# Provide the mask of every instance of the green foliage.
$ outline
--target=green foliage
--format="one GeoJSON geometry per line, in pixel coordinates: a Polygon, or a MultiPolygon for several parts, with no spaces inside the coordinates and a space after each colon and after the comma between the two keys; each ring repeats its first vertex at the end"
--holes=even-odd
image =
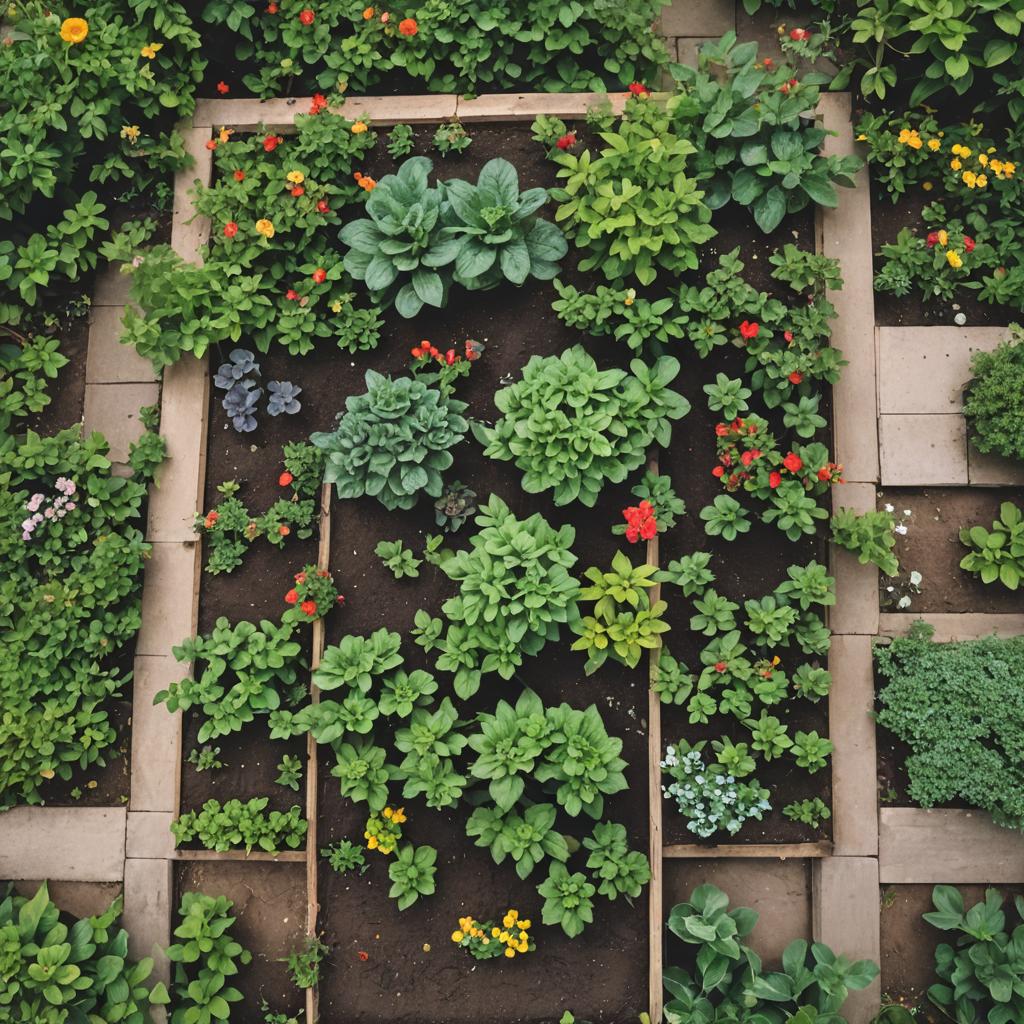
{"type": "Polygon", "coordinates": [[[300,989],[314,988],[318,984],[320,964],[330,949],[318,936],[309,936],[302,947],[290,953],[282,962],[286,963],[288,971],[294,984],[300,989]]]}
{"type": "Polygon", "coordinates": [[[961,542],[972,550],[960,561],[960,567],[979,576],[983,583],[990,584],[997,581],[1010,590],[1017,590],[1024,575],[1024,512],[1010,501],[1001,502],[999,518],[993,522],[991,532],[980,525],[960,528],[959,535],[961,542]]]}
{"type": "Polygon", "coordinates": [[[885,682],[879,693],[878,723],[911,746],[905,765],[911,799],[920,806],[931,807],[956,800],[990,812],[997,823],[1012,828],[1024,828],[1024,770],[1020,716],[1015,713],[1019,683],[1024,667],[1024,638],[999,639],[995,637],[956,643],[932,643],[932,628],[921,622],[912,625],[909,635],[876,648],[877,671],[885,682]]]}
{"type": "Polygon", "coordinates": [[[267,852],[276,852],[282,843],[295,850],[301,846],[307,830],[307,823],[298,805],[294,805],[286,812],[272,811],[267,814],[263,813],[269,801],[267,797],[257,797],[243,803],[237,799],[231,799],[222,804],[216,799],[207,800],[199,811],[191,811],[181,815],[171,826],[177,846],[197,840],[204,848],[223,852],[233,848],[242,847],[248,852],[255,847],[267,852]]]}
{"type": "MultiPolygon", "coordinates": [[[[124,930],[115,928],[123,903],[120,895],[103,914],[74,921],[69,927],[50,898],[45,882],[31,898],[4,892],[0,904],[0,1020],[12,1022],[56,1022],[64,1020],[120,1021],[124,1024],[148,1024],[151,993],[144,983],[154,967],[151,957],[135,962],[128,959],[128,936],[124,930]]],[[[154,1004],[160,1001],[160,994],[155,992],[154,1004]]]]}
{"type": "Polygon", "coordinates": [[[605,145],[596,155],[588,148],[577,154],[560,150],[553,154],[562,184],[551,193],[559,205],[555,218],[574,232],[574,245],[586,254],[578,266],[583,271],[600,269],[609,282],[650,284],[657,278],[659,270],[671,277],[698,267],[697,249],[717,233],[710,223],[711,215],[690,160],[698,151],[688,136],[674,132],[670,116],[656,104],[642,97],[629,100],[616,131],[601,131],[598,136],[605,145]]]}
{"type": "Polygon", "coordinates": [[[466,823],[466,835],[475,839],[475,845],[489,849],[496,864],[502,864],[507,855],[514,862],[518,877],[525,880],[546,856],[560,862],[567,861],[570,852],[564,837],[554,829],[557,809],[553,804],[539,803],[526,808],[521,816],[512,809],[506,812],[484,806],[476,808],[466,823]]]}
{"type": "Polygon", "coordinates": [[[287,787],[296,792],[299,791],[302,779],[303,767],[301,759],[293,755],[285,754],[277,766],[279,774],[275,781],[279,784],[287,787]]]}
{"type": "Polygon", "coordinates": [[[856,156],[822,155],[820,151],[828,132],[801,118],[817,104],[824,76],[812,73],[798,79],[789,65],[758,62],[756,42],[737,43],[735,32],[729,32],[720,40],[700,47],[696,69],[678,65],[671,66],[681,90],[667,105],[679,130],[692,138],[700,155],[695,165],[702,175],[712,175],[705,202],[713,210],[733,201],[751,208],[756,225],[766,234],[775,230],[786,215],[796,213],[812,204],[834,207],[838,204],[835,185],[853,187],[852,176],[863,164],[856,156]]]}
{"type": "Polygon", "coordinates": [[[398,910],[404,910],[411,906],[422,896],[433,895],[436,890],[435,881],[437,850],[430,846],[415,847],[410,844],[399,848],[396,856],[389,865],[388,871],[392,884],[388,895],[397,901],[398,910]]]}
{"type": "Polygon", "coordinates": [[[353,743],[343,742],[335,746],[336,765],[331,769],[331,775],[339,780],[341,795],[357,802],[366,801],[372,811],[381,811],[388,803],[388,783],[396,774],[395,769],[386,763],[387,752],[369,740],[357,740],[353,743]]]}
{"type": "Polygon", "coordinates": [[[361,874],[365,873],[369,866],[366,861],[363,847],[346,839],[335,843],[321,849],[320,854],[327,859],[331,869],[340,874],[356,870],[361,874]]]}
{"type": "Polygon", "coordinates": [[[194,766],[197,772],[220,769],[224,767],[224,763],[220,759],[221,749],[205,743],[201,748],[193,748],[188,755],[187,761],[194,766]]]}
{"type": "Polygon", "coordinates": [[[994,889],[986,889],[984,900],[966,911],[961,893],[952,885],[936,885],[931,896],[936,910],[923,914],[924,920],[940,930],[956,933],[955,946],[944,942],[935,949],[935,969],[941,983],[929,986],[928,996],[942,1013],[966,1024],[1010,1022],[1024,1015],[1024,926],[1019,922],[1024,916],[1024,897],[1014,897],[1017,924],[1009,934],[1001,893],[994,889]]]}
{"type": "Polygon", "coordinates": [[[463,153],[471,144],[473,140],[460,121],[455,121],[440,123],[433,136],[432,143],[435,149],[444,157],[451,153],[463,153]]]}
{"type": "Polygon", "coordinates": [[[493,428],[481,427],[475,432],[485,445],[485,455],[504,461],[513,461],[523,473],[522,489],[531,494],[553,489],[555,503],[562,506],[575,499],[592,508],[606,482],[618,483],[644,462],[650,444],[669,445],[673,421],[689,413],[689,403],[669,386],[681,370],[677,359],[661,356],[650,368],[642,360],[632,360],[629,372],[618,369],[599,370],[593,358],[580,346],[573,346],[558,356],[532,356],[524,368],[521,380],[496,392],[495,403],[502,414],[493,428]]]}
{"type": "Polygon", "coordinates": [[[345,412],[340,414],[333,432],[312,434],[312,443],[327,453],[324,482],[334,483],[339,498],[376,497],[387,509],[412,509],[421,491],[436,499],[442,492],[442,472],[452,465],[451,449],[462,439],[469,425],[462,415],[467,406],[410,377],[391,379],[371,370],[366,372],[366,393],[348,397],[345,412]]]}
{"type": "Polygon", "coordinates": [[[511,679],[525,656],[537,654],[549,640],[557,640],[561,624],[572,624],[577,616],[578,582],[568,571],[577,560],[570,550],[576,531],[568,524],[555,531],[538,513],[519,521],[502,500],[493,494],[474,519],[480,530],[471,538],[469,550],[461,550],[439,565],[443,573],[459,584],[459,594],[445,601],[441,608],[448,625],[442,637],[439,628],[433,644],[441,651],[436,664],[437,670],[454,673],[455,692],[464,700],[476,692],[483,674],[497,672],[502,679],[511,679]]]}
{"type": "Polygon", "coordinates": [[[13,421],[32,413],[38,413],[48,406],[51,400],[47,390],[50,381],[56,379],[59,369],[67,364],[68,359],[59,352],[59,341],[40,335],[19,338],[15,342],[0,344],[0,438],[6,435],[13,421]]]}
{"type": "Polygon", "coordinates": [[[708,396],[708,407],[711,411],[720,413],[722,418],[726,420],[733,420],[741,413],[746,411],[749,407],[746,400],[752,395],[752,391],[744,386],[742,379],[737,378],[731,379],[724,373],[718,372],[714,383],[704,385],[703,390],[708,396]]]}
{"type": "Polygon", "coordinates": [[[175,937],[184,941],[172,944],[165,952],[174,966],[173,990],[174,996],[171,1024],[211,1024],[229,1019],[232,1004],[239,1003],[243,997],[241,991],[226,982],[238,973],[239,965],[248,965],[252,959],[251,953],[231,937],[230,930],[236,919],[229,914],[234,904],[225,897],[212,897],[196,892],[184,892],[178,910],[180,922],[174,932],[175,937]]]}
{"type": "Polygon", "coordinates": [[[171,712],[199,709],[203,717],[196,739],[201,743],[238,731],[259,714],[268,714],[281,707],[282,701],[299,680],[299,673],[305,666],[300,643],[292,639],[296,624],[289,622],[275,623],[263,619],[259,625],[244,621],[232,626],[225,617],[219,617],[210,635],[190,638],[171,650],[178,662],[192,663],[193,674],[156,693],[154,703],[165,703],[171,712]]]}
{"type": "Polygon", "coordinates": [[[475,491],[457,481],[445,486],[442,494],[434,503],[436,525],[443,528],[447,532],[457,532],[464,523],[477,512],[476,500],[477,496],[475,491]]]}
{"type": "Polygon", "coordinates": [[[567,245],[558,228],[534,215],[548,197],[541,187],[520,193],[517,172],[509,162],[498,157],[485,163],[475,185],[457,178],[431,186],[427,180],[433,165],[428,158],[420,156],[407,159],[395,174],[382,177],[364,206],[369,217],[347,222],[338,236],[347,249],[344,259],[345,270],[356,280],[363,281],[376,302],[394,306],[400,315],[411,319],[426,305],[438,308],[445,306],[452,281],[470,290],[492,288],[505,280],[520,286],[530,277],[546,280],[554,277],[567,245]]]}
{"type": "Polygon", "coordinates": [[[405,548],[404,543],[400,540],[392,541],[379,541],[375,548],[375,553],[382,561],[384,565],[392,574],[396,580],[408,577],[416,579],[419,575],[419,566],[423,563],[411,551],[405,548]]]}
{"type": "Polygon", "coordinates": [[[598,892],[612,900],[621,894],[629,901],[638,896],[643,888],[650,880],[650,870],[647,856],[637,851],[629,851],[625,826],[616,823],[604,822],[595,825],[592,835],[583,839],[583,846],[590,851],[587,861],[587,868],[593,871],[600,882],[598,892]]]}
{"type": "Polygon", "coordinates": [[[409,124],[399,123],[394,126],[388,136],[387,149],[389,155],[395,160],[409,155],[414,147],[414,132],[409,124]]]}
{"type": "Polygon", "coordinates": [[[815,797],[791,803],[783,807],[783,813],[787,819],[805,824],[817,831],[822,822],[831,818],[831,811],[821,798],[815,797]]]}
{"type": "Polygon", "coordinates": [[[1019,325],[1011,325],[1009,338],[991,352],[977,351],[971,359],[972,380],[964,391],[964,410],[973,443],[982,453],[995,452],[1006,457],[1024,461],[1024,332],[1019,325]]]}
{"type": "Polygon", "coordinates": [[[899,571],[899,561],[893,550],[895,543],[894,525],[895,521],[892,512],[873,510],[859,514],[851,508],[841,507],[833,515],[830,522],[833,542],[857,555],[859,564],[873,564],[889,576],[897,576],[899,571]]]}
{"type": "Polygon", "coordinates": [[[555,862],[551,864],[548,879],[538,887],[538,892],[545,900],[542,909],[542,922],[548,926],[560,925],[567,936],[573,938],[581,934],[586,925],[593,922],[593,898],[597,888],[580,872],[570,873],[563,863],[555,862]]]}
{"type": "Polygon", "coordinates": [[[751,524],[747,510],[729,495],[719,495],[714,498],[712,505],[704,507],[700,513],[700,518],[704,521],[706,534],[713,537],[720,536],[723,540],[732,541],[740,534],[749,532],[751,524]]]}
{"type": "Polygon", "coordinates": [[[142,479],[113,475],[106,442],[98,433],[85,438],[76,426],[45,438],[30,430],[21,436],[0,435],[0,563],[0,620],[4,634],[0,660],[0,809],[18,802],[40,803],[46,779],[70,779],[74,770],[103,764],[117,737],[106,705],[130,680],[120,656],[140,628],[139,606],[143,567],[149,550],[138,523],[146,488],[142,479]]]}
{"type": "Polygon", "coordinates": [[[694,890],[689,901],[672,907],[667,924],[670,931],[687,944],[699,947],[694,971],[672,966],[664,969],[664,985],[673,998],[665,1006],[666,1020],[671,1024],[694,1020],[762,1020],[775,1024],[828,1020],[846,1024],[839,1014],[850,990],[865,989],[878,974],[878,966],[867,960],[853,962],[833,952],[827,945],[796,939],[783,950],[780,972],[763,972],[761,958],[742,942],[754,929],[759,915],[750,908],[728,909],[728,896],[714,885],[703,885],[694,890]]]}

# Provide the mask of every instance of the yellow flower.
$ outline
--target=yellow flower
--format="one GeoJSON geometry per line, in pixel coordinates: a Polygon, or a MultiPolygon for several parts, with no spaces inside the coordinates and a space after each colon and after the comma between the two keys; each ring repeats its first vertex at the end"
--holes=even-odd
{"type": "Polygon", "coordinates": [[[938,242],[942,247],[946,247],[948,244],[948,234],[946,230],[942,228],[937,234],[938,242]]]}
{"type": "Polygon", "coordinates": [[[962,181],[966,184],[969,189],[973,189],[975,187],[977,180],[977,176],[972,171],[965,171],[962,176],[962,181]]]}
{"type": "Polygon", "coordinates": [[[120,137],[128,140],[132,143],[135,143],[141,135],[141,128],[137,125],[123,125],[120,131],[120,137]]]}
{"type": "Polygon", "coordinates": [[[488,937],[484,936],[481,940],[481,944],[485,946],[490,944],[490,940],[488,937]]]}
{"type": "Polygon", "coordinates": [[[955,158],[950,163],[950,168],[955,171],[959,171],[963,165],[959,159],[955,158]]]}
{"type": "Polygon", "coordinates": [[[398,824],[404,823],[407,819],[403,808],[398,808],[394,810],[392,818],[393,823],[398,824]]]}
{"type": "Polygon", "coordinates": [[[371,850],[377,849],[379,845],[378,837],[374,836],[370,836],[367,841],[368,848],[371,850]]]}
{"type": "Polygon", "coordinates": [[[464,933],[460,930],[455,930],[451,935],[451,940],[456,943],[460,943],[464,937],[464,933]]]}
{"type": "Polygon", "coordinates": [[[505,931],[501,931],[498,937],[501,942],[504,943],[508,942],[509,938],[509,932],[505,931]]]}
{"type": "Polygon", "coordinates": [[[983,153],[978,155],[978,161],[982,166],[986,166],[988,164],[989,160],[988,156],[983,153]]]}
{"type": "Polygon", "coordinates": [[[946,258],[949,265],[956,270],[962,267],[962,260],[959,254],[954,250],[951,249],[946,251],[946,258]]]}
{"type": "Polygon", "coordinates": [[[525,941],[528,937],[526,932],[521,930],[519,933],[518,938],[521,941],[525,941]]]}
{"type": "Polygon", "coordinates": [[[862,133],[857,136],[857,141],[867,141],[867,135],[866,135],[862,133]]]}
{"type": "Polygon", "coordinates": [[[989,169],[998,176],[1002,173],[1004,167],[1003,162],[996,158],[993,158],[990,162],[989,169]]]}
{"type": "Polygon", "coordinates": [[[987,185],[987,176],[984,174],[978,174],[976,181],[978,187],[983,188],[987,185]]]}
{"type": "Polygon", "coordinates": [[[916,150],[920,149],[922,146],[922,140],[917,136],[915,135],[909,139],[907,144],[912,148],[916,150]]]}
{"type": "Polygon", "coordinates": [[[954,144],[951,149],[951,152],[956,156],[960,156],[964,147],[959,144],[954,144]]]}
{"type": "Polygon", "coordinates": [[[330,305],[330,310],[336,314],[340,313],[343,307],[343,302],[339,299],[335,299],[330,305]]]}
{"type": "Polygon", "coordinates": [[[354,134],[360,134],[365,132],[369,129],[366,123],[360,120],[353,123],[351,127],[351,132],[354,134]]]}
{"type": "MultiPolygon", "coordinates": [[[[305,181],[305,176],[303,172],[296,170],[289,172],[286,176],[286,180],[291,183],[296,184],[301,184],[305,181]]],[[[385,816],[389,817],[392,815],[389,814],[390,808],[385,808],[385,816]]]]}
{"type": "Polygon", "coordinates": [[[162,49],[164,44],[156,42],[143,46],[140,52],[140,55],[150,60],[155,59],[159,50],[162,49]]]}
{"type": "Polygon", "coordinates": [[[1015,164],[1010,161],[1005,161],[1003,165],[1003,169],[1004,173],[1007,177],[1012,177],[1015,171],[1015,164]]]}
{"type": "Polygon", "coordinates": [[[959,155],[965,158],[969,157],[972,153],[971,149],[965,146],[961,146],[960,154],[959,155]]]}
{"type": "MultiPolygon", "coordinates": [[[[262,218],[256,221],[255,228],[258,233],[268,239],[274,237],[275,229],[271,219],[262,218]]],[[[386,816],[387,809],[384,811],[386,816]]]]}
{"type": "Polygon", "coordinates": [[[516,954],[514,949],[507,947],[504,952],[505,957],[510,958],[514,958],[516,954]]]}
{"type": "Polygon", "coordinates": [[[61,39],[67,43],[72,44],[78,44],[83,42],[89,33],[89,27],[86,19],[75,17],[65,18],[61,25],[59,34],[61,39]]]}
{"type": "Polygon", "coordinates": [[[930,191],[933,189],[933,185],[931,181],[926,181],[922,183],[923,190],[930,191]]]}
{"type": "MultiPolygon", "coordinates": [[[[389,807],[385,807],[382,813],[383,817],[387,819],[392,819],[393,810],[389,807]]],[[[291,180],[291,174],[287,177],[291,180]]],[[[300,175],[300,180],[302,180],[301,177],[300,175]]]]}
{"type": "Polygon", "coordinates": [[[42,769],[39,774],[45,779],[53,779],[56,773],[51,769],[42,769]]]}
{"type": "Polygon", "coordinates": [[[500,933],[500,929],[496,926],[491,928],[491,933],[492,937],[498,937],[500,933]]]}
{"type": "Polygon", "coordinates": [[[625,300],[624,298],[624,303],[626,306],[630,306],[634,303],[635,299],[636,293],[635,289],[627,289],[625,300]]]}
{"type": "Polygon", "coordinates": [[[219,140],[222,144],[228,142],[234,130],[222,126],[219,131],[219,140]]]}
{"type": "Polygon", "coordinates": [[[519,922],[520,926],[523,930],[527,930],[531,927],[531,923],[530,919],[524,919],[519,922]]]}
{"type": "Polygon", "coordinates": [[[934,138],[929,140],[927,144],[930,151],[937,151],[941,147],[941,143],[938,138],[934,138]]]}
{"type": "Polygon", "coordinates": [[[96,789],[98,784],[96,780],[92,780],[87,783],[87,789],[96,789]]]}
{"type": "Polygon", "coordinates": [[[897,142],[901,144],[906,144],[911,137],[911,132],[909,128],[903,128],[899,133],[897,142]]]}
{"type": "Polygon", "coordinates": [[[516,947],[519,953],[527,953],[529,948],[527,942],[522,942],[516,947]]]}

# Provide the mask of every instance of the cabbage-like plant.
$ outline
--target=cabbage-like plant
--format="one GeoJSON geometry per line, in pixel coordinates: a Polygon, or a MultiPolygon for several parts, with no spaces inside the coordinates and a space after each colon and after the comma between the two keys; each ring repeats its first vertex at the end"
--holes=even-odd
{"type": "Polygon", "coordinates": [[[567,243],[560,229],[556,225],[532,215],[547,201],[547,190],[537,187],[520,193],[518,175],[512,164],[500,157],[487,162],[481,170],[476,185],[460,179],[449,180],[443,187],[450,206],[450,222],[452,232],[462,240],[454,266],[454,281],[471,290],[493,287],[504,279],[521,286],[529,276],[542,280],[550,280],[557,274],[559,261],[567,252],[567,243]]]}
{"type": "Polygon", "coordinates": [[[339,415],[334,432],[313,434],[310,441],[327,453],[325,481],[335,484],[339,498],[376,497],[387,509],[412,509],[421,491],[436,499],[442,492],[442,472],[452,465],[451,449],[464,437],[469,425],[463,416],[467,404],[443,395],[423,382],[409,377],[393,379],[369,370],[365,378],[367,392],[347,398],[345,412],[339,415]]]}
{"type": "Polygon", "coordinates": [[[392,302],[400,315],[409,319],[419,313],[424,304],[440,308],[445,304],[450,278],[449,265],[456,259],[461,243],[445,225],[442,216],[446,203],[442,189],[427,182],[433,164],[427,157],[417,156],[404,161],[396,174],[383,176],[364,205],[369,217],[350,222],[342,228],[338,238],[350,248],[344,259],[345,269],[353,278],[364,282],[376,302],[383,304],[392,302]]]}
{"type": "Polygon", "coordinates": [[[669,387],[681,368],[675,357],[662,356],[650,368],[641,360],[632,360],[629,373],[617,368],[602,370],[581,346],[574,346],[558,356],[531,356],[520,380],[496,393],[494,402],[503,414],[493,428],[479,427],[476,434],[485,444],[486,456],[512,462],[524,472],[522,488],[530,494],[552,489],[557,506],[577,500],[592,508],[605,482],[618,483],[645,461],[648,448],[653,442],[666,447],[671,439],[671,422],[688,414],[690,402],[669,387]]]}

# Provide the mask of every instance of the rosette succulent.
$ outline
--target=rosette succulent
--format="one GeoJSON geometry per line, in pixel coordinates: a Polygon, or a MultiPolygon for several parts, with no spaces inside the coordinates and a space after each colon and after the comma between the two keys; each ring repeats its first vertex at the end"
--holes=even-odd
{"type": "Polygon", "coordinates": [[[347,398],[345,412],[339,415],[334,432],[313,434],[312,443],[327,453],[325,481],[335,484],[339,498],[376,497],[387,509],[412,509],[421,491],[436,499],[443,492],[442,472],[452,465],[451,449],[463,438],[469,426],[462,414],[467,404],[445,396],[422,381],[407,377],[393,379],[369,370],[365,377],[367,392],[347,398]]]}

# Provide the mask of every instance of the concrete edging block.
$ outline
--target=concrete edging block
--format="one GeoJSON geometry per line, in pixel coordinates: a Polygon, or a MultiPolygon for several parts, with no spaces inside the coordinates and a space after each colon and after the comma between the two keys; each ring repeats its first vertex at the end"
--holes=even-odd
{"type": "Polygon", "coordinates": [[[93,305],[89,317],[90,324],[86,363],[86,384],[152,384],[159,381],[150,361],[139,355],[133,347],[120,342],[124,305],[93,305]]]}
{"type": "Polygon", "coordinates": [[[975,639],[995,634],[1004,637],[1024,635],[1024,614],[946,613],[885,613],[880,615],[879,626],[879,635],[889,637],[905,636],[914,622],[922,620],[932,625],[935,631],[933,639],[938,642],[975,639]]]}
{"type": "Polygon", "coordinates": [[[154,969],[151,978],[168,984],[170,980],[170,964],[163,952],[171,943],[171,924],[174,907],[173,862],[169,860],[128,858],[125,863],[124,880],[124,907],[122,922],[129,935],[129,955],[134,959],[154,957],[154,969]]]}
{"type": "Polygon", "coordinates": [[[887,486],[961,486],[968,484],[966,424],[962,414],[956,412],[944,414],[887,414],[879,417],[879,436],[882,485],[887,486]]]}
{"type": "Polygon", "coordinates": [[[180,769],[182,714],[170,712],[164,704],[154,705],[155,694],[188,675],[188,667],[176,661],[168,650],[167,654],[155,656],[138,655],[134,662],[132,742],[132,772],[130,802],[130,812],[175,812],[177,805],[177,787],[180,769]]]}
{"type": "Polygon", "coordinates": [[[126,847],[126,856],[130,859],[173,859],[174,843],[170,827],[174,817],[173,812],[141,811],[130,810],[127,816],[126,847]]]}
{"type": "Polygon", "coordinates": [[[123,877],[126,837],[126,807],[38,807],[18,806],[0,815],[0,877],[13,880],[46,878],[51,880],[97,882],[120,882],[123,877]]]}

